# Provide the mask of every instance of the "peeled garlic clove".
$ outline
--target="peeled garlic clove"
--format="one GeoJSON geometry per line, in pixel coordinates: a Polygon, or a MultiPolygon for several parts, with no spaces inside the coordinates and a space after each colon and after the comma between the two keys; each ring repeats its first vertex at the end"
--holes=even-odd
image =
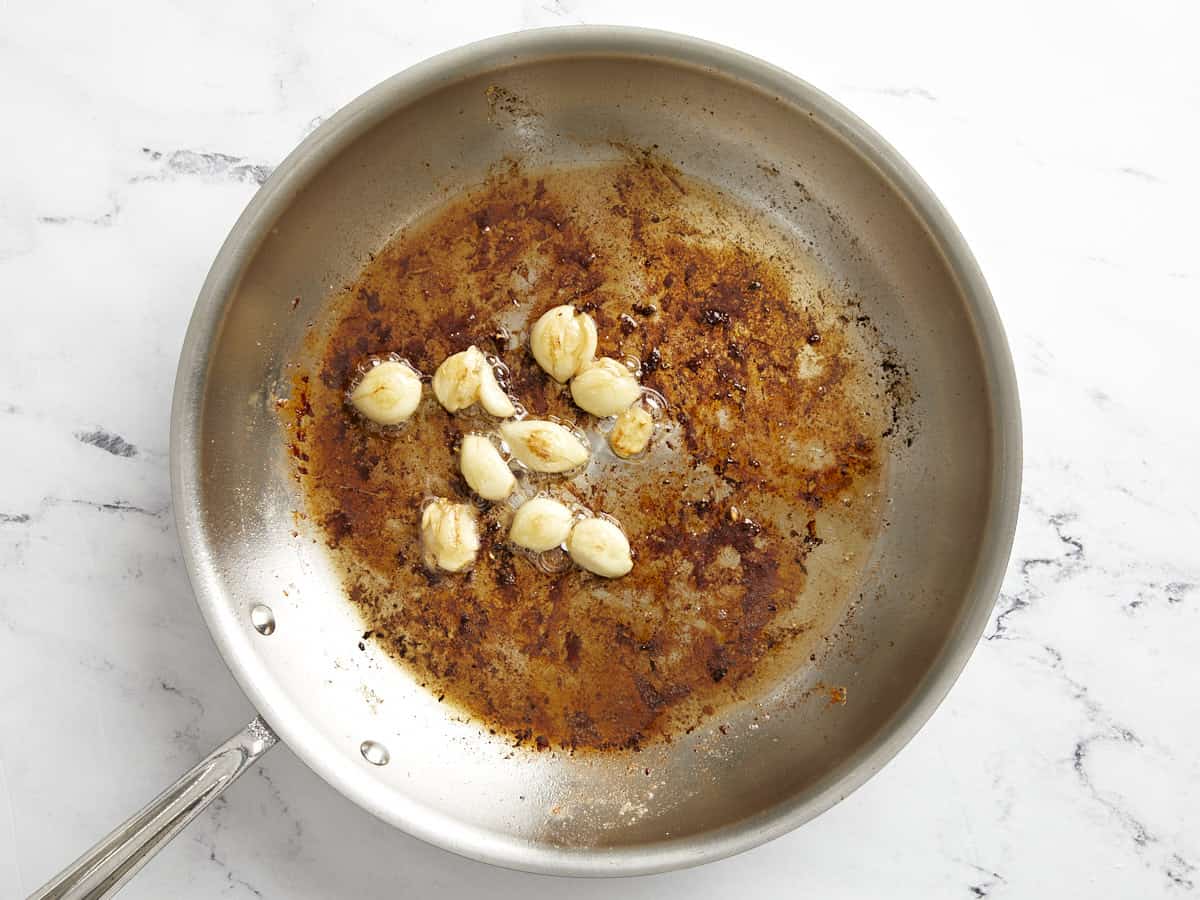
{"type": "Polygon", "coordinates": [[[530,348],[535,359],[544,370],[559,382],[567,382],[593,359],[597,344],[596,324],[590,315],[578,311],[569,305],[562,305],[545,312],[532,327],[530,335],[530,348]]]}
{"type": "Polygon", "coordinates": [[[573,527],[567,540],[568,553],[576,564],[589,571],[607,578],[621,577],[631,571],[633,565],[630,546],[626,537],[620,528],[610,520],[599,518],[589,518],[578,522],[573,527]]]}
{"type": "Polygon", "coordinates": [[[425,562],[429,566],[452,572],[462,571],[473,562],[480,547],[480,542],[473,509],[469,504],[457,503],[438,497],[426,507],[422,515],[421,530],[425,562]]]}
{"type": "Polygon", "coordinates": [[[527,419],[516,422],[508,422],[500,424],[500,433],[511,449],[512,455],[531,470],[546,473],[561,473],[577,468],[587,462],[590,454],[589,448],[564,426],[548,421],[527,419]]]}
{"type": "Polygon", "coordinates": [[[484,369],[488,368],[486,359],[478,348],[473,345],[466,350],[449,356],[435,371],[432,381],[432,386],[436,397],[447,411],[456,412],[472,405],[478,397],[484,369]]]}
{"type": "Polygon", "coordinates": [[[630,370],[619,361],[609,358],[602,358],[595,361],[572,379],[570,387],[573,399],[578,406],[588,412],[600,417],[615,415],[626,409],[638,399],[641,390],[636,378],[630,370]]]}
{"type": "Polygon", "coordinates": [[[611,448],[618,457],[627,458],[640,454],[646,447],[653,433],[653,420],[651,414],[640,405],[632,405],[617,416],[613,429],[609,432],[608,439],[611,448]]]}
{"type": "Polygon", "coordinates": [[[378,363],[368,370],[351,393],[350,402],[366,418],[380,425],[395,425],[408,419],[419,405],[421,397],[421,384],[419,374],[408,365],[399,361],[389,360],[378,363]]]}
{"type": "Polygon", "coordinates": [[[468,434],[463,439],[460,451],[460,468],[464,478],[473,491],[486,500],[498,501],[505,499],[511,494],[516,482],[514,475],[494,445],[487,437],[476,434],[468,434]]]}
{"type": "Polygon", "coordinates": [[[516,412],[516,408],[511,399],[501,387],[490,364],[486,362],[481,372],[481,378],[478,391],[478,401],[485,411],[494,416],[501,418],[507,418],[513,416],[516,412]]]}
{"type": "Polygon", "coordinates": [[[548,497],[535,497],[522,504],[516,511],[509,530],[509,539],[517,545],[535,552],[543,552],[559,546],[566,541],[571,530],[573,517],[571,511],[563,504],[548,497]]]}

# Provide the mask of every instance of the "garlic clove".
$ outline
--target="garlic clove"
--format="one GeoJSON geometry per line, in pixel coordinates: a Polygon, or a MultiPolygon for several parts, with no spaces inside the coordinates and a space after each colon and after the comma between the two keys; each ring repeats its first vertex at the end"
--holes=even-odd
{"type": "Polygon", "coordinates": [[[350,402],[362,415],[379,425],[398,425],[415,412],[421,401],[421,378],[411,365],[395,360],[386,360],[368,369],[350,393],[350,402]]]}
{"type": "Polygon", "coordinates": [[[601,358],[593,362],[573,378],[570,385],[572,397],[580,408],[599,417],[613,416],[626,409],[638,399],[641,389],[637,379],[631,371],[619,361],[609,358],[601,358]]]}
{"type": "Polygon", "coordinates": [[[419,374],[406,363],[387,359],[371,367],[363,376],[351,393],[350,402],[367,419],[381,425],[395,425],[407,420],[419,405],[421,397],[421,383],[419,374]]]}
{"type": "Polygon", "coordinates": [[[473,491],[486,500],[497,501],[506,499],[511,493],[516,484],[516,480],[510,468],[495,446],[487,437],[477,434],[468,434],[463,438],[460,450],[460,469],[464,478],[473,491]]]}
{"type": "Polygon", "coordinates": [[[480,547],[480,542],[473,509],[469,504],[455,503],[444,498],[436,498],[424,509],[420,526],[425,564],[431,568],[435,567],[451,572],[460,572],[473,562],[480,547]]]}
{"type": "Polygon", "coordinates": [[[595,322],[590,315],[578,311],[570,305],[561,305],[544,313],[533,326],[530,333],[530,348],[535,359],[544,370],[559,382],[565,383],[593,360],[597,344],[597,334],[595,322]]]}
{"type": "Polygon", "coordinates": [[[609,444],[614,453],[621,458],[628,458],[636,456],[644,451],[649,442],[653,432],[653,420],[651,414],[640,405],[633,405],[618,414],[614,426],[608,435],[609,444]]]}
{"type": "Polygon", "coordinates": [[[590,455],[590,448],[582,442],[566,427],[551,421],[526,419],[520,421],[502,423],[499,428],[501,435],[508,444],[513,456],[533,471],[545,473],[562,473],[579,467],[586,463],[590,455]]]}
{"type": "Polygon", "coordinates": [[[516,408],[510,397],[502,389],[491,366],[485,359],[485,364],[481,372],[481,377],[478,392],[478,401],[487,413],[500,418],[508,418],[516,414],[516,408]]]}
{"type": "Polygon", "coordinates": [[[567,539],[571,530],[573,518],[571,511],[562,503],[547,497],[534,497],[521,505],[515,513],[509,531],[509,539],[516,545],[535,552],[543,552],[562,545],[567,539]]]}
{"type": "Polygon", "coordinates": [[[614,522],[601,518],[590,518],[577,522],[573,527],[567,540],[568,553],[576,564],[593,573],[608,578],[620,577],[631,571],[633,565],[630,546],[624,532],[614,522]]]}
{"type": "Polygon", "coordinates": [[[433,390],[438,400],[446,410],[453,413],[472,405],[478,398],[484,370],[487,366],[487,361],[479,349],[473,345],[467,349],[447,357],[435,371],[432,381],[433,390]]]}
{"type": "Polygon", "coordinates": [[[433,376],[432,385],[436,398],[450,412],[456,412],[478,402],[487,412],[500,418],[508,418],[516,413],[516,407],[509,396],[503,391],[488,360],[476,346],[472,345],[467,350],[451,355],[440,365],[433,376]]]}

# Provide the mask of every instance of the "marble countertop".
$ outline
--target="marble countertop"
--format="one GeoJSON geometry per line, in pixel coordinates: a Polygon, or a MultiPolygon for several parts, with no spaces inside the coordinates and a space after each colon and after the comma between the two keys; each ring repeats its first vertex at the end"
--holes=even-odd
{"type": "Polygon", "coordinates": [[[736,16],[698,4],[539,0],[427,3],[130,3],[92,7],[54,0],[11,0],[0,7],[0,105],[9,124],[0,148],[0,899],[23,896],[250,718],[252,711],[220,660],[191,597],[169,511],[168,412],[177,354],[198,287],[230,225],[275,164],[324,117],[377,81],[433,53],[488,35],[533,26],[585,21],[673,28],[728,43],[788,68],[845,103],[878,129],[920,170],[957,220],[990,280],[1015,353],[1026,423],[1025,488],[1014,554],[995,615],[962,678],[925,729],[879,776],[819,820],[760,849],[699,869],[616,884],[539,878],[464,861],[388,828],[342,798],[283,749],[274,752],[165,850],[125,891],[126,898],[507,897],[682,897],[690,895],[865,897],[1167,897],[1200,894],[1200,497],[1196,346],[1200,345],[1200,254],[1196,253],[1200,139],[1200,7],[1182,2],[1103,10],[1092,3],[1010,4],[987,13],[969,4],[739,4],[736,16]]]}

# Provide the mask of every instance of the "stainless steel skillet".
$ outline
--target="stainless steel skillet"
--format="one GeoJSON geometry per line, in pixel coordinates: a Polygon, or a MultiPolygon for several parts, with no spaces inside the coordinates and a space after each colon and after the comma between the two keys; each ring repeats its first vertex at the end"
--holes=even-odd
{"type": "Polygon", "coordinates": [[[662,871],[718,859],[778,836],[828,808],[868,779],[910,739],[949,690],[987,622],[1008,557],[1020,493],[1020,420],[1011,358],[986,285],[959,233],[922,181],[873,131],[825,95],[770,65],[722,47],[669,33],[605,27],[538,30],[493,39],[441,55],[383,82],[328,120],[289,156],[249,205],[220,251],[202,291],[181,353],[172,416],[173,495],[179,534],[198,602],[230,670],[263,715],[34,896],[99,898],[116,889],[279,737],[326,780],[377,817],[448,850],[503,866],[555,874],[624,875],[662,871]],[[362,625],[320,543],[292,539],[299,504],[273,404],[310,322],[319,321],[323,301],[399,228],[471,184],[505,156],[536,166],[569,166],[609,159],[615,144],[652,146],[678,166],[809,237],[827,266],[857,294],[885,340],[910,366],[914,441],[888,468],[889,524],[877,542],[845,648],[727,715],[721,740],[705,729],[637,755],[528,754],[453,714],[385,658],[354,652],[362,625]],[[845,706],[799,702],[818,684],[846,686],[845,706]]]}

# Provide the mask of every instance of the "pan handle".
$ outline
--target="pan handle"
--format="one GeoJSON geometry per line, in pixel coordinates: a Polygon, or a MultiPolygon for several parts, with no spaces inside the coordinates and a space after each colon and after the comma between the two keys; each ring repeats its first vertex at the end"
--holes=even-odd
{"type": "Polygon", "coordinates": [[[100,900],[114,894],[167,843],[259,758],[277,743],[278,737],[261,717],[257,717],[241,731],[230,738],[145,807],[113,831],[31,896],[28,900],[100,900]]]}

